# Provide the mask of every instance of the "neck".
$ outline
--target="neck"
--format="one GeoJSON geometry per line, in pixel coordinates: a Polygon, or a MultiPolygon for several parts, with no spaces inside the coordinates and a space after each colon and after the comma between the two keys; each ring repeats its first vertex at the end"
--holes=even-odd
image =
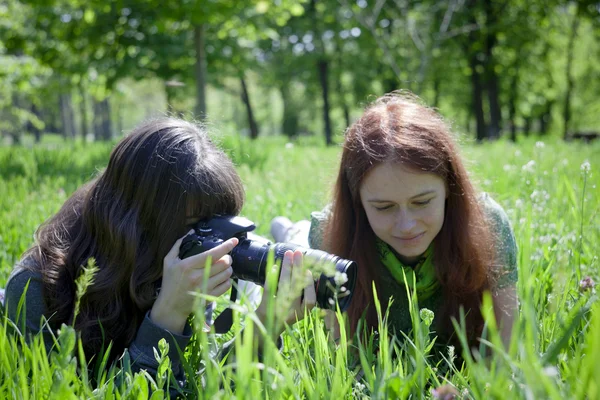
{"type": "Polygon", "coordinates": [[[400,262],[406,266],[413,267],[417,264],[423,256],[423,254],[416,256],[408,257],[401,255],[394,250],[391,246],[389,246],[394,255],[400,262]]]}

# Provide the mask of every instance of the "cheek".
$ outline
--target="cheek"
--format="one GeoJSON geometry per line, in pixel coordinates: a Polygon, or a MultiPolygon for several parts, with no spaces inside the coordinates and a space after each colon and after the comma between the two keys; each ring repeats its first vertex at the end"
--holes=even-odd
{"type": "Polygon", "coordinates": [[[435,228],[439,230],[442,226],[444,221],[445,214],[445,210],[444,203],[442,203],[430,211],[430,213],[426,216],[425,221],[428,226],[435,228]]]}
{"type": "Polygon", "coordinates": [[[382,218],[382,216],[377,213],[373,212],[367,212],[366,213],[369,224],[374,233],[379,236],[379,233],[387,230],[387,226],[392,218],[382,218]]]}

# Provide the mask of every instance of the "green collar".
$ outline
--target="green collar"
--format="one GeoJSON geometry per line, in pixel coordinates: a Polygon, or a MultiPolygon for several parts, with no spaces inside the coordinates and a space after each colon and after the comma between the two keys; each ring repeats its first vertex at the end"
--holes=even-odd
{"type": "Polygon", "coordinates": [[[398,283],[405,284],[411,289],[416,289],[418,300],[423,300],[428,298],[435,293],[437,288],[439,287],[439,283],[436,277],[433,262],[433,244],[430,245],[417,264],[413,267],[404,265],[395,255],[387,243],[377,237],[377,247],[380,259],[398,283]]]}

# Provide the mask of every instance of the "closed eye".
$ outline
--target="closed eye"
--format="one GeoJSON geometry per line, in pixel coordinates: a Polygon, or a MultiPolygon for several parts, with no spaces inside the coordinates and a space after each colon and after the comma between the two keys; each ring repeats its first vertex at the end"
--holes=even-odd
{"type": "Polygon", "coordinates": [[[426,199],[428,200],[416,201],[413,203],[418,206],[423,206],[428,205],[431,201],[433,199],[426,199]]]}
{"type": "Polygon", "coordinates": [[[374,206],[375,209],[379,211],[383,211],[391,209],[394,206],[390,204],[389,205],[379,206],[374,206]]]}

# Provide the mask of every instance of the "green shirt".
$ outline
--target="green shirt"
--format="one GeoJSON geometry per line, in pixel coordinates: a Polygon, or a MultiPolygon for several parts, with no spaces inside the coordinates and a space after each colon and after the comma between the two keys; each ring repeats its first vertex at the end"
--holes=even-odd
{"type": "MultiPolygon", "coordinates": [[[[491,222],[492,233],[496,241],[496,260],[494,264],[501,267],[489,271],[491,280],[494,284],[492,291],[511,286],[515,284],[518,278],[517,263],[517,247],[513,231],[506,213],[503,208],[486,193],[482,193],[480,199],[484,212],[491,222]]],[[[412,325],[405,286],[396,281],[387,268],[379,264],[377,273],[380,277],[378,289],[380,298],[385,299],[393,298],[393,302],[389,310],[389,319],[390,327],[394,332],[402,331],[407,333],[412,329],[412,325]]],[[[325,223],[331,212],[331,207],[327,206],[323,211],[311,213],[311,226],[309,234],[309,243],[312,248],[321,249],[325,223]]],[[[441,288],[429,298],[419,302],[419,308],[426,308],[434,312],[437,318],[438,313],[443,303],[443,294],[441,288]]]]}

